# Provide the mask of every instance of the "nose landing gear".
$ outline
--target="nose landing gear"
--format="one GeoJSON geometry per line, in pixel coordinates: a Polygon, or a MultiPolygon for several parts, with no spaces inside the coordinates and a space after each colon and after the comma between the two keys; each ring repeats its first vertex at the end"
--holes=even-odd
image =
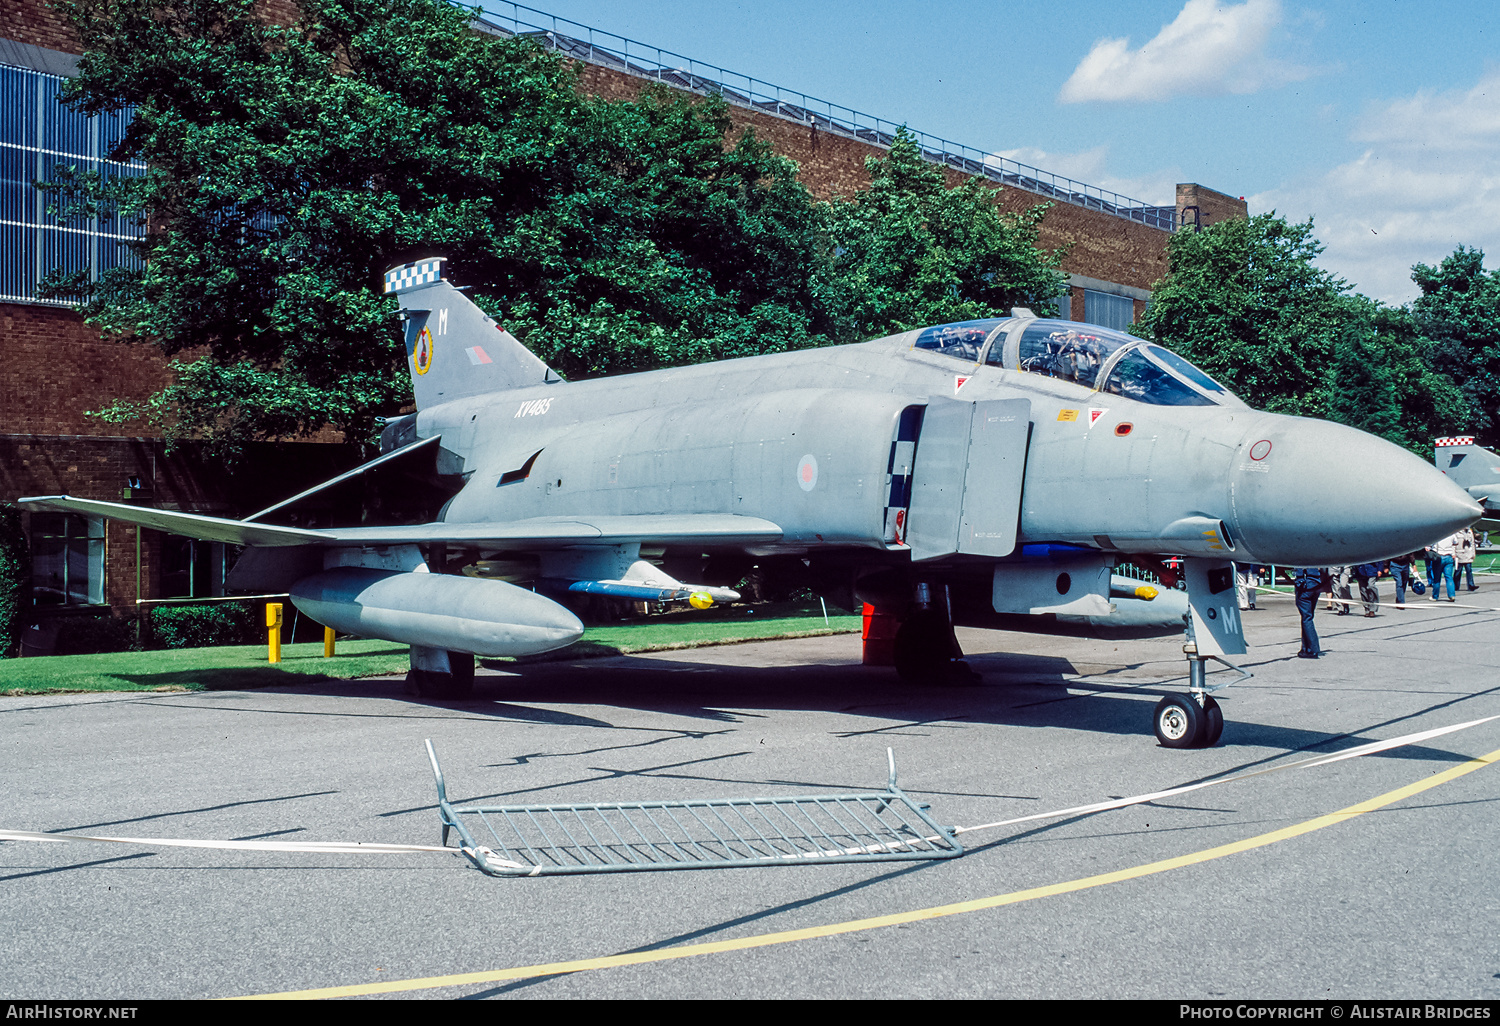
{"type": "MultiPolygon", "coordinates": [[[[1175,748],[1211,747],[1220,740],[1225,725],[1221,708],[1209,691],[1206,665],[1210,657],[1200,655],[1192,641],[1183,646],[1189,662],[1189,693],[1185,695],[1167,695],[1158,702],[1153,715],[1153,727],[1157,738],[1162,747],[1175,748]]],[[[1241,679],[1247,679],[1252,675],[1220,658],[1225,665],[1241,674],[1241,679]]]]}
{"type": "Polygon", "coordinates": [[[1170,695],[1161,699],[1154,712],[1153,725],[1156,736],[1161,746],[1173,748],[1211,747],[1221,739],[1224,723],[1222,711],[1214,698],[1206,693],[1183,695],[1170,695]]]}

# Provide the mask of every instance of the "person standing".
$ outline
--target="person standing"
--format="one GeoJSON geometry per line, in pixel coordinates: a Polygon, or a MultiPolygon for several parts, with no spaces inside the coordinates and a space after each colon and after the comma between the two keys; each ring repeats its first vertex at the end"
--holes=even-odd
{"type": "Polygon", "coordinates": [[[1322,653],[1313,621],[1319,593],[1329,586],[1328,569],[1304,567],[1295,569],[1293,577],[1295,603],[1301,618],[1301,647],[1297,655],[1301,658],[1319,658],[1322,653]]]}
{"type": "Polygon", "coordinates": [[[1411,577],[1415,561],[1422,554],[1418,553],[1409,553],[1394,558],[1389,561],[1389,571],[1395,586],[1397,608],[1405,604],[1406,590],[1411,577]]]}
{"type": "Polygon", "coordinates": [[[1466,528],[1456,534],[1457,543],[1455,549],[1456,575],[1456,583],[1462,585],[1463,576],[1467,575],[1467,590],[1472,591],[1478,590],[1474,582],[1473,567],[1476,550],[1476,540],[1472,528],[1466,528]]]}
{"type": "MultiPolygon", "coordinates": [[[[1436,543],[1432,548],[1438,559],[1438,571],[1447,588],[1447,601],[1456,602],[1456,592],[1454,574],[1456,565],[1455,556],[1459,535],[1455,534],[1436,543]]],[[[1436,576],[1434,576],[1432,601],[1438,601],[1439,589],[1436,576]]]]}
{"type": "Polygon", "coordinates": [[[1329,592],[1329,608],[1334,610],[1337,615],[1348,615],[1352,607],[1352,595],[1350,587],[1354,567],[1348,566],[1338,566],[1331,568],[1331,573],[1333,584],[1329,592]]]}
{"type": "Polygon", "coordinates": [[[1377,615],[1379,604],[1379,595],[1374,583],[1383,569],[1385,564],[1379,563],[1357,565],[1353,570],[1353,574],[1357,582],[1365,617],[1373,617],[1377,615]]]}
{"type": "Polygon", "coordinates": [[[1260,569],[1259,565],[1235,563],[1235,571],[1237,595],[1237,601],[1240,611],[1256,610],[1256,597],[1258,588],[1260,584],[1260,569]]]}

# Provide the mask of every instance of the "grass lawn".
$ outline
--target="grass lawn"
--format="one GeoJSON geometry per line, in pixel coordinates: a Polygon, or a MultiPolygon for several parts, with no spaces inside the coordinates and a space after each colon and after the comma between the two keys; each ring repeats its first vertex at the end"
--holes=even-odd
{"type": "MultiPolygon", "coordinates": [[[[405,673],[408,667],[407,647],[389,641],[340,640],[334,659],[324,659],[321,642],[283,645],[281,664],[267,664],[265,645],[166,650],[0,660],[0,696],[57,692],[200,690],[230,690],[405,673]]],[[[741,606],[705,611],[681,611],[618,625],[588,628],[580,642],[564,650],[534,659],[574,659],[732,643],[741,641],[853,632],[860,630],[860,616],[831,615],[826,625],[821,611],[811,612],[805,604],[760,604],[752,614],[741,606]]]]}

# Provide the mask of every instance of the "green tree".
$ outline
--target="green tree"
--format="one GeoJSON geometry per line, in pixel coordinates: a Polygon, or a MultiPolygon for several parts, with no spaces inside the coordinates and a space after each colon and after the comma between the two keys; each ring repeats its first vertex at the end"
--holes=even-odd
{"type": "Polygon", "coordinates": [[[22,529],[20,509],[8,503],[0,503],[0,657],[11,654],[19,644],[29,602],[31,566],[28,541],[22,529]]]}
{"type": "Polygon", "coordinates": [[[1467,416],[1468,408],[1462,394],[1449,377],[1432,369],[1431,343],[1418,333],[1409,309],[1388,307],[1359,295],[1349,298],[1350,309],[1335,344],[1326,415],[1331,419],[1380,436],[1425,457],[1431,457],[1433,437],[1451,432],[1467,416]]]}
{"type": "Polygon", "coordinates": [[[1411,310],[1386,306],[1352,291],[1345,281],[1313,264],[1322,247],[1313,235],[1312,221],[1294,225],[1272,213],[1217,223],[1200,232],[1175,234],[1169,244],[1169,271],[1153,292],[1153,301],[1137,331],[1170,347],[1212,374],[1252,406],[1276,412],[1327,418],[1376,434],[1422,455],[1429,455],[1433,436],[1450,432],[1468,416],[1464,396],[1436,362],[1434,345],[1411,310]]]}
{"type": "Polygon", "coordinates": [[[924,160],[914,137],[902,127],[886,157],[866,159],[871,186],[850,198],[833,201],[829,213],[831,258],[822,287],[826,308],[840,311],[844,338],[870,338],[924,325],[1003,315],[1014,305],[1026,305],[1043,314],[1053,313],[1066,280],[1056,269],[1062,255],[1038,249],[1038,229],[1049,204],[1039,204],[1022,213],[1001,212],[994,188],[975,176],[949,189],[942,166],[924,160]]]}
{"type": "Polygon", "coordinates": [[[1293,225],[1272,213],[1218,222],[1199,232],[1178,232],[1169,240],[1169,273],[1154,287],[1151,305],[1137,329],[1202,367],[1252,406],[1274,412],[1313,416],[1328,415],[1330,371],[1338,342],[1353,311],[1348,301],[1348,283],[1312,263],[1323,248],[1313,236],[1312,221],[1293,225]]]}
{"type": "MultiPolygon", "coordinates": [[[[273,25],[256,16],[254,0],[58,0],[82,35],[86,53],[70,95],[89,113],[134,107],[134,121],[113,157],[149,165],[143,178],[106,180],[62,168],[51,183],[59,217],[80,208],[113,208],[148,225],[141,270],[112,270],[97,284],[54,278],[54,295],[84,294],[89,321],[124,339],[154,343],[176,359],[177,380],[143,411],[171,432],[202,437],[230,451],[252,437],[299,435],[330,425],[367,437],[373,415],[393,412],[411,397],[392,303],[378,291],[383,268],[416,255],[445,254],[454,279],[484,285],[484,303],[565,374],[587,375],[822,342],[827,321],[809,297],[822,216],[787,163],[748,135],[726,148],[727,115],[721,101],[695,103],[655,94],[615,105],[580,96],[574,68],[529,41],[474,33],[467,13],[440,0],[299,0],[291,24],[273,25]]],[[[118,403],[107,414],[122,419],[143,410],[118,403]]]]}
{"type": "Polygon", "coordinates": [[[1500,442],[1495,426],[1500,413],[1500,271],[1484,271],[1482,250],[1460,246],[1436,267],[1417,263],[1411,276],[1423,294],[1412,303],[1412,316],[1417,330],[1429,341],[1433,368],[1449,376],[1460,388],[1468,408],[1449,425],[1448,431],[1461,430],[1480,435],[1486,445],[1500,442]]]}

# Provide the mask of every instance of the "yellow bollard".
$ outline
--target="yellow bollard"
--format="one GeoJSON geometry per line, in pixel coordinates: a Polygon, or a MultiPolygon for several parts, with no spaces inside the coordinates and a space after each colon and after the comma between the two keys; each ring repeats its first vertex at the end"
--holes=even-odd
{"type": "Polygon", "coordinates": [[[283,607],[281,603],[267,603],[266,610],[266,625],[268,629],[268,662],[273,664],[281,662],[281,629],[283,621],[282,611],[283,607]]]}
{"type": "Polygon", "coordinates": [[[324,657],[329,658],[333,657],[335,653],[335,632],[333,628],[325,626],[324,635],[324,657]]]}

